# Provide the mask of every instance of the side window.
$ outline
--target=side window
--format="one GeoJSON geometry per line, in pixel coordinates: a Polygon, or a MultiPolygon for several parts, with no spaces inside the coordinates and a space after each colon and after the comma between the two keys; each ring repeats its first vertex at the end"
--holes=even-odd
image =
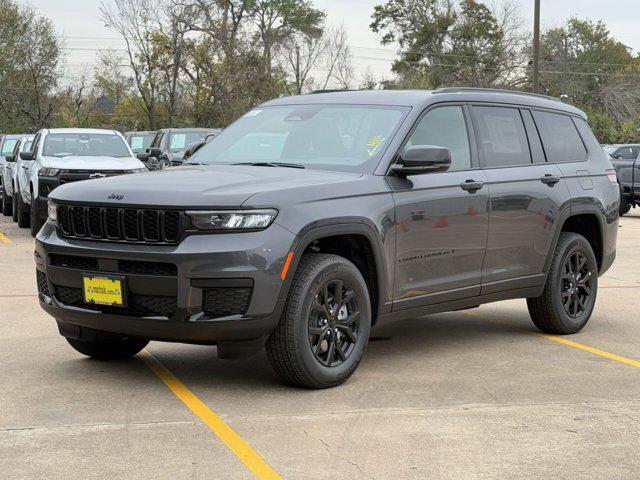
{"type": "Polygon", "coordinates": [[[31,145],[30,153],[31,152],[37,154],[40,142],[41,136],[41,135],[39,132],[35,137],[31,145]]]}
{"type": "Polygon", "coordinates": [[[585,159],[587,153],[583,142],[571,117],[567,115],[538,111],[534,111],[533,116],[541,136],[541,138],[548,162],[565,162],[580,161],[585,159]]]}
{"type": "Polygon", "coordinates": [[[468,133],[462,106],[446,106],[436,108],[430,111],[421,119],[407,142],[407,146],[418,145],[430,145],[448,148],[452,155],[452,164],[449,171],[470,169],[471,165],[471,157],[468,133]]]}
{"type": "Polygon", "coordinates": [[[499,167],[527,165],[532,163],[527,136],[520,111],[516,108],[502,107],[476,107],[472,108],[473,119],[478,143],[481,165],[485,167],[499,167]]]}
{"type": "Polygon", "coordinates": [[[622,147],[615,151],[613,155],[614,158],[631,159],[635,160],[638,156],[638,147],[627,147],[622,147]]]}
{"type": "Polygon", "coordinates": [[[154,138],[150,145],[150,148],[160,148],[160,144],[163,136],[164,135],[162,132],[158,132],[154,138]]]}

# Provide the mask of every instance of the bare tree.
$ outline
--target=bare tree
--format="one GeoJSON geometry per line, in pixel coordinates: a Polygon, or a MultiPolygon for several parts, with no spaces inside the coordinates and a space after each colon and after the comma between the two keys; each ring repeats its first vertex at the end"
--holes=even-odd
{"type": "Polygon", "coordinates": [[[320,65],[324,51],[327,43],[321,38],[317,38],[304,35],[295,35],[288,40],[278,52],[277,57],[278,66],[286,81],[287,94],[301,94],[303,91],[313,89],[314,82],[311,73],[320,65]]]}
{"type": "Polygon", "coordinates": [[[331,28],[325,31],[324,40],[324,62],[325,76],[322,88],[327,89],[331,83],[340,88],[345,89],[351,88],[355,80],[350,48],[348,42],[348,35],[343,25],[331,28]]]}

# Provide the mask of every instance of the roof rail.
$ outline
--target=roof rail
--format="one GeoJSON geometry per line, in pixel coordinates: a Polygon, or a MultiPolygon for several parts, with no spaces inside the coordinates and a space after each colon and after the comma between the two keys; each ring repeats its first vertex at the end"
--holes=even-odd
{"type": "Polygon", "coordinates": [[[332,93],[352,91],[354,90],[346,89],[318,89],[320,90],[316,90],[309,92],[309,94],[313,94],[332,93]]]}
{"type": "Polygon", "coordinates": [[[562,102],[562,100],[556,97],[548,95],[513,90],[489,88],[469,87],[446,87],[444,88],[439,88],[433,91],[433,93],[445,93],[468,92],[478,92],[512,94],[528,96],[560,102],[562,102]]]}

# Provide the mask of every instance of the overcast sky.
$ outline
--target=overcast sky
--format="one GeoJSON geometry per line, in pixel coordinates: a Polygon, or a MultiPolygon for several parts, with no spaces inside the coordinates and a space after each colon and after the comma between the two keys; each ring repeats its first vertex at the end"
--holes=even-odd
{"type": "MultiPolygon", "coordinates": [[[[67,70],[70,75],[76,75],[96,64],[97,48],[122,48],[122,41],[101,23],[98,17],[99,0],[31,0],[31,4],[43,14],[52,19],[60,33],[66,37],[67,70]]],[[[343,24],[348,32],[357,71],[364,72],[369,68],[376,77],[384,76],[390,77],[389,69],[395,53],[392,47],[384,47],[380,45],[378,36],[372,32],[369,27],[374,6],[383,2],[383,0],[313,0],[314,5],[327,13],[327,24],[332,25],[343,24]]],[[[542,0],[541,20],[543,29],[557,26],[572,15],[603,20],[616,37],[636,52],[640,50],[640,10],[639,0],[542,0]]],[[[516,0],[521,9],[521,13],[530,29],[532,24],[534,0],[516,0]]],[[[498,4],[503,0],[495,0],[498,4]]]]}

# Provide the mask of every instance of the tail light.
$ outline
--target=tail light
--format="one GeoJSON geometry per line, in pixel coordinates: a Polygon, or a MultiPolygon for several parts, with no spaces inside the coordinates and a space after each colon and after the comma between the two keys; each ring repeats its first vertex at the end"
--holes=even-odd
{"type": "Polygon", "coordinates": [[[606,172],[606,174],[609,179],[611,183],[618,183],[617,176],[615,169],[607,169],[606,172]]]}

